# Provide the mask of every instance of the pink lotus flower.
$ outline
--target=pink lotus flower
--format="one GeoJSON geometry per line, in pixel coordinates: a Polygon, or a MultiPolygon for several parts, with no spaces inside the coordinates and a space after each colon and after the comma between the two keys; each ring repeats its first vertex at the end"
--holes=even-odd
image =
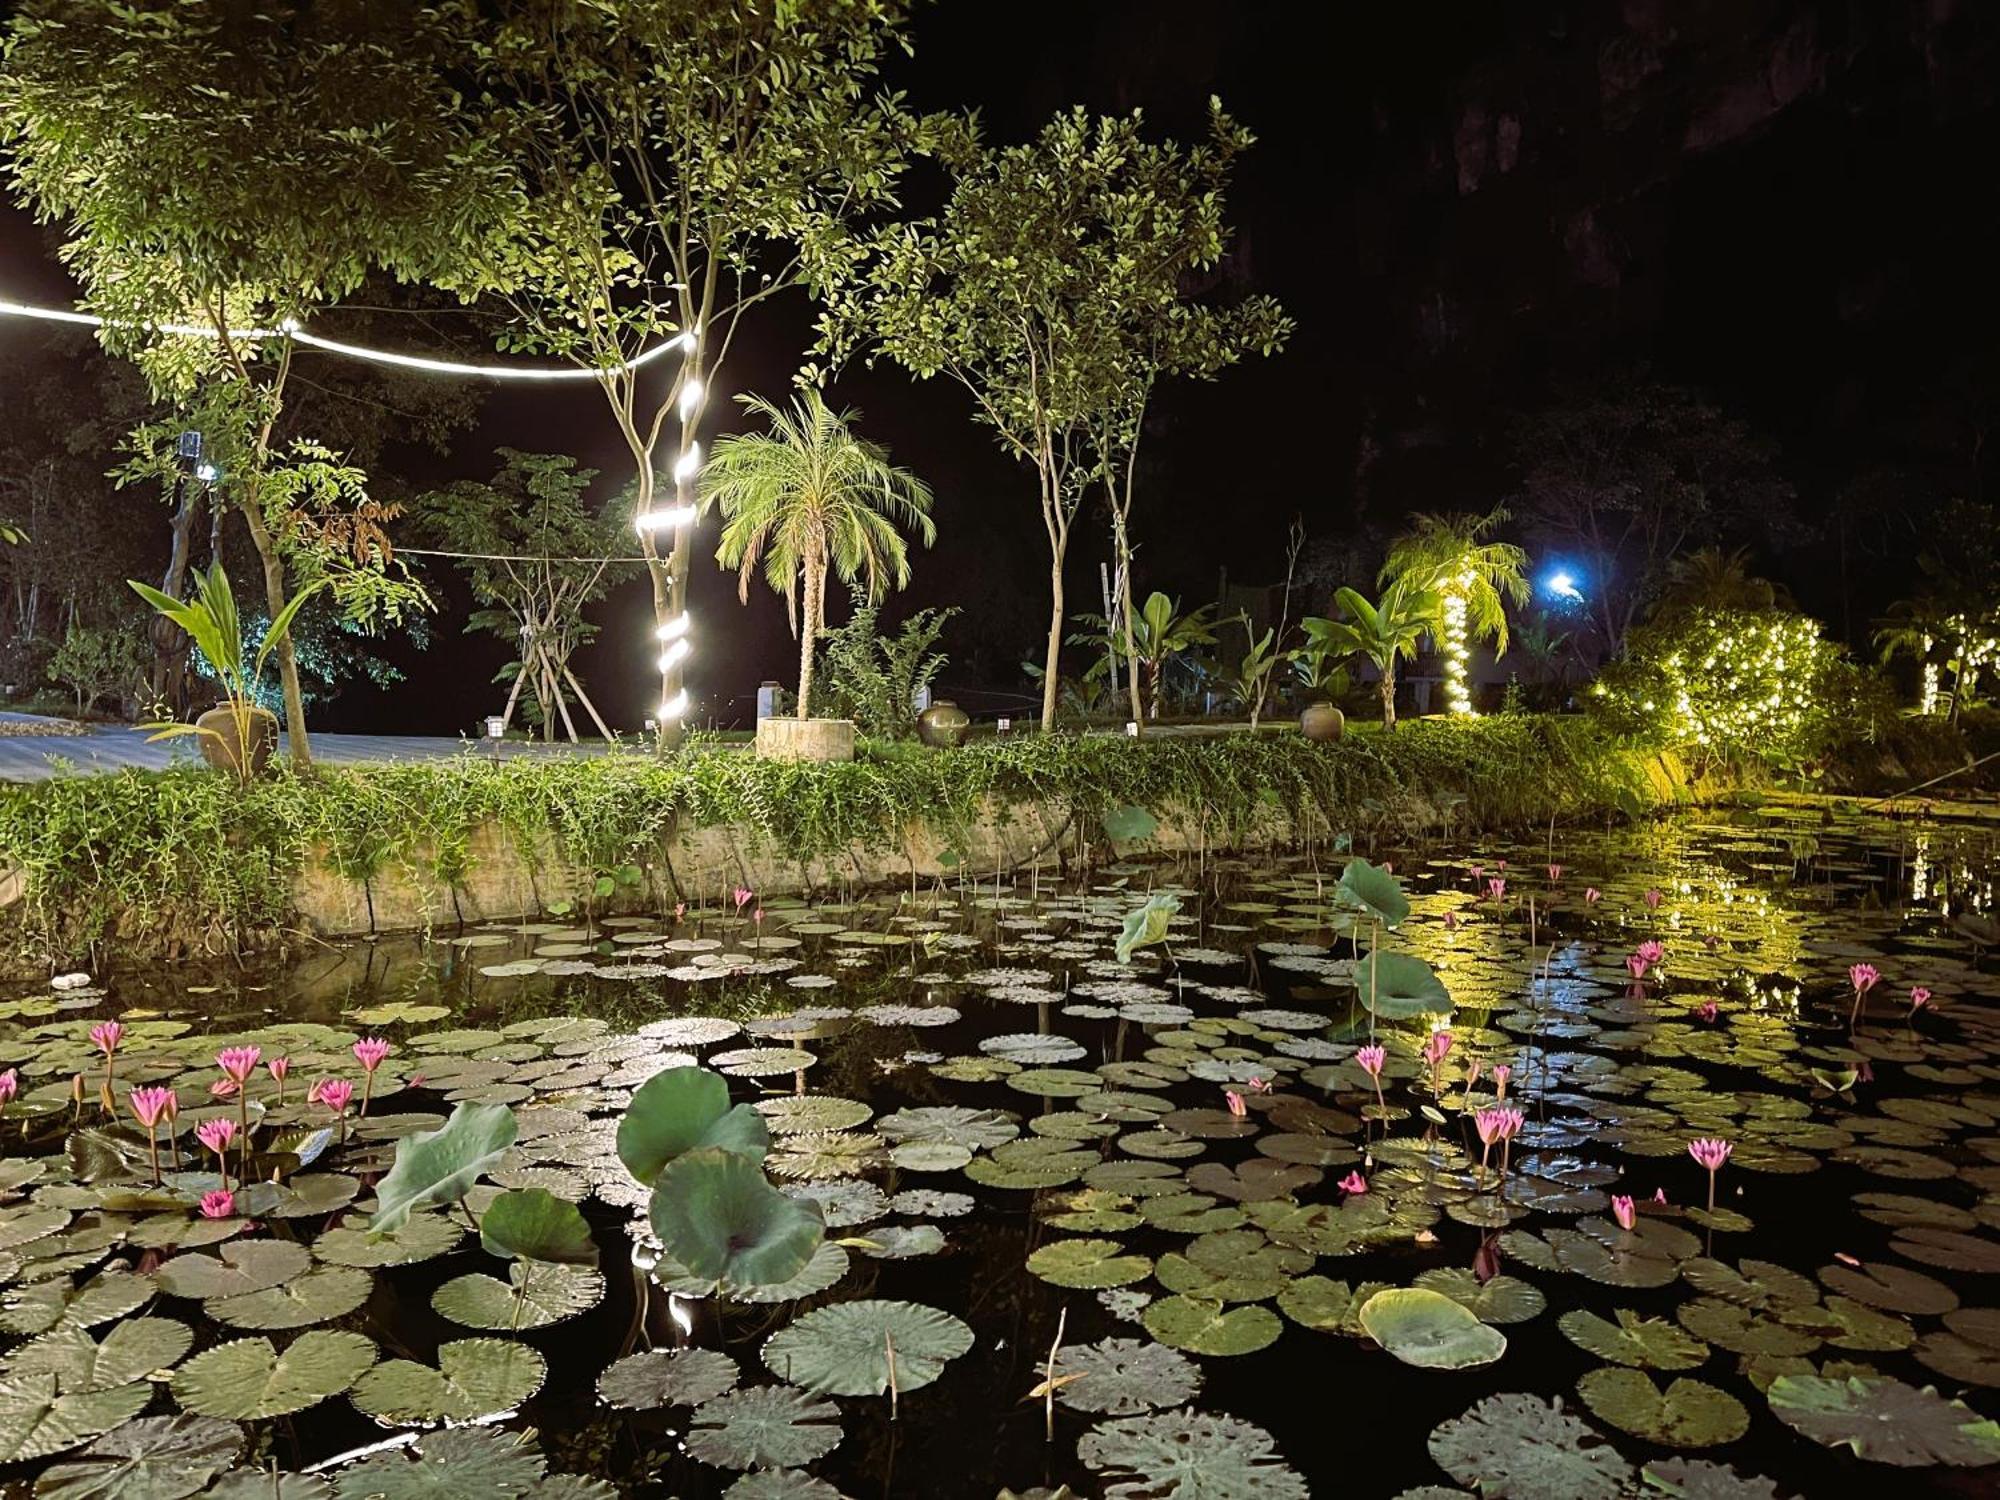
{"type": "Polygon", "coordinates": [[[1849,977],[1854,990],[1854,1002],[1850,1016],[1850,1029],[1856,1024],[1866,994],[1879,982],[1880,976],[1878,969],[1872,964],[1863,962],[1850,965],[1849,977]]]}
{"type": "Polygon", "coordinates": [[[218,1099],[228,1099],[237,1098],[242,1091],[238,1083],[233,1079],[223,1078],[212,1081],[209,1086],[211,1096],[218,1099]]]}
{"type": "Polygon", "coordinates": [[[1922,986],[1914,986],[1910,991],[1910,1009],[1912,1014],[1926,1006],[1932,998],[1932,990],[1922,986]]]}
{"type": "Polygon", "coordinates": [[[1558,863],[1550,863],[1547,868],[1548,878],[1551,883],[1555,883],[1561,880],[1564,866],[1558,863]]]}
{"type": "Polygon", "coordinates": [[[175,1098],[174,1090],[163,1087],[145,1087],[131,1089],[128,1094],[128,1104],[139,1124],[151,1131],[164,1119],[168,1117],[167,1113],[175,1098]]]}
{"type": "Polygon", "coordinates": [[[1714,1208],[1715,1184],[1716,1175],[1733,1154],[1733,1143],[1717,1138],[1699,1138],[1689,1142],[1687,1150],[1694,1160],[1705,1168],[1709,1174],[1708,1210],[1712,1213],[1714,1208]]]}
{"type": "Polygon", "coordinates": [[[1512,1070],[1511,1066],[1506,1064],[1496,1064],[1492,1070],[1492,1075],[1496,1088],[1496,1096],[1500,1101],[1504,1101],[1506,1097],[1508,1084],[1512,1070]]]}
{"type": "Polygon", "coordinates": [[[1501,901],[1505,894],[1507,882],[1504,877],[1497,877],[1488,878],[1487,885],[1487,893],[1489,898],[1497,904],[1501,901]]]}
{"type": "Polygon", "coordinates": [[[1613,1216],[1620,1228],[1629,1232],[1635,1227],[1637,1215],[1633,1198],[1626,1195],[1614,1195],[1610,1198],[1613,1216]]]}
{"type": "Polygon", "coordinates": [[[1365,1194],[1368,1190],[1367,1180],[1357,1170],[1352,1170],[1336,1184],[1338,1190],[1351,1195],[1365,1194]]]}
{"type": "Polygon", "coordinates": [[[1649,911],[1656,911],[1663,900],[1663,893],[1657,888],[1650,888],[1644,895],[1643,900],[1649,911]]]}
{"type": "Polygon", "coordinates": [[[1584,896],[1586,903],[1594,905],[1602,900],[1602,892],[1594,887],[1587,887],[1584,896]]]}
{"type": "Polygon", "coordinates": [[[1248,1112],[1244,1096],[1239,1092],[1232,1090],[1227,1090],[1224,1095],[1231,1115],[1238,1118],[1246,1117],[1248,1112]]]}
{"type": "Polygon", "coordinates": [[[226,1189],[207,1192],[200,1200],[200,1211],[203,1217],[211,1219],[218,1219],[230,1217],[235,1213],[235,1198],[233,1193],[226,1189]]]}
{"type": "Polygon", "coordinates": [[[754,899],[754,892],[746,887],[736,887],[733,893],[734,904],[738,913],[754,899]]]}
{"type": "Polygon", "coordinates": [[[10,1067],[0,1074],[0,1111],[17,1097],[19,1089],[19,1079],[17,1069],[10,1067]]]}
{"type": "Polygon", "coordinates": [[[1703,1022],[1713,1024],[1719,1017],[1719,1007],[1717,1002],[1711,1000],[1704,1002],[1697,1007],[1697,1014],[1703,1022]]]}
{"type": "Polygon", "coordinates": [[[1634,980],[1643,982],[1648,971],[1649,963],[1641,954],[1634,952],[1625,959],[1626,965],[1634,980]]]}
{"type": "Polygon", "coordinates": [[[1447,931],[1456,931],[1460,924],[1456,912],[1447,910],[1443,918],[1443,924],[1447,931]]]}
{"type": "Polygon", "coordinates": [[[216,1057],[217,1066],[238,1086],[242,1086],[254,1072],[262,1059],[261,1046],[238,1046],[221,1050],[216,1057]]]}
{"type": "Polygon", "coordinates": [[[226,1117],[214,1117],[200,1123],[196,1128],[196,1136],[202,1145],[220,1156],[225,1153],[237,1134],[237,1123],[226,1117]]]}
{"type": "Polygon", "coordinates": [[[1638,945],[1634,951],[1650,965],[1659,966],[1664,960],[1664,946],[1656,940],[1645,940],[1638,945]]]}
{"type": "Polygon", "coordinates": [[[1356,1063],[1372,1078],[1378,1079],[1386,1062],[1386,1049],[1378,1044],[1358,1048],[1354,1055],[1356,1063]]]}
{"type": "Polygon", "coordinates": [[[108,1059],[115,1055],[124,1033],[122,1024],[114,1020],[100,1023],[90,1029],[89,1038],[108,1059]]]}

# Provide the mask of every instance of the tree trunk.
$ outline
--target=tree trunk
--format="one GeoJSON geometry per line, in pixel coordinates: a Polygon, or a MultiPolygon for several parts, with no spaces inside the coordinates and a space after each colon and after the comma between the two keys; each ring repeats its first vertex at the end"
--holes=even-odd
{"type": "Polygon", "coordinates": [[[1121,581],[1122,606],[1121,610],[1128,683],[1128,693],[1132,707],[1133,720],[1143,736],[1146,710],[1140,694],[1140,667],[1135,648],[1134,611],[1134,591],[1128,533],[1123,517],[1114,512],[1114,524],[1118,574],[1121,581]]]}
{"type": "MultiPolygon", "coordinates": [[[[290,758],[295,769],[309,769],[312,763],[299,673],[289,630],[276,646],[283,696],[290,758]]],[[[261,516],[256,511],[254,494],[247,491],[238,499],[261,562],[269,617],[274,621],[287,605],[283,562],[261,516]]]]}
{"type": "Polygon", "coordinates": [[[1063,567],[1063,547],[1058,547],[1051,571],[1052,611],[1046,649],[1042,712],[1043,716],[1042,733],[1047,734],[1055,732],[1060,682],[1060,652],[1065,611],[1063,567]]]}
{"type": "Polygon", "coordinates": [[[808,562],[805,571],[804,596],[800,629],[800,674],[796,718],[803,720],[810,718],[810,699],[813,677],[816,632],[824,583],[822,570],[808,562]]]}
{"type": "MultiPolygon", "coordinates": [[[[155,612],[147,628],[154,653],[150,684],[155,699],[171,705],[178,715],[187,708],[185,680],[189,640],[186,634],[166,616],[155,612]]],[[[175,506],[171,523],[172,540],[169,561],[162,577],[161,591],[173,598],[180,599],[191,557],[193,531],[202,492],[192,490],[183,477],[175,478],[175,506]]]]}
{"type": "Polygon", "coordinates": [[[1394,730],[1396,726],[1395,707],[1395,673],[1393,661],[1382,672],[1379,688],[1383,711],[1383,721],[1386,730],[1394,730]]]}

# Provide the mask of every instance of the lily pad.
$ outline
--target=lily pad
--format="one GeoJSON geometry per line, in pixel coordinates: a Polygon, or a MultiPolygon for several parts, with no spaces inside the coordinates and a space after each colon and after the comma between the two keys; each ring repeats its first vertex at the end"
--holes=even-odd
{"type": "Polygon", "coordinates": [[[1665,1318],[1647,1318],[1630,1308],[1615,1309],[1615,1323],[1585,1309],[1573,1309],[1562,1314],[1557,1323],[1564,1334],[1580,1347],[1604,1359],[1626,1366],[1667,1370],[1692,1369],[1705,1362],[1710,1352],[1707,1345],[1665,1318]]]}
{"type": "Polygon", "coordinates": [[[380,1452],[342,1471],[337,1479],[337,1500],[462,1500],[471,1494],[505,1500],[530,1494],[545,1495],[552,1493],[543,1479],[547,1464],[529,1436],[490,1426],[465,1426],[424,1434],[415,1447],[380,1452]]]}
{"type": "Polygon", "coordinates": [[[282,1284],[241,1295],[208,1299],[202,1311],[219,1321],[237,1327],[267,1330],[300,1328],[342,1317],[359,1307],[369,1298],[374,1279],[367,1270],[335,1266],[317,1266],[282,1284]]]}
{"type": "Polygon", "coordinates": [[[1161,1344],[1126,1338],[1109,1338],[1094,1344],[1062,1348],[1056,1362],[1056,1375],[1076,1377],[1057,1387],[1057,1402],[1072,1409],[1115,1416],[1131,1415],[1192,1403],[1199,1394],[1203,1378],[1200,1366],[1180,1353],[1161,1344]]]}
{"type": "Polygon", "coordinates": [[[446,1281],[432,1294],[432,1306],[439,1314],[462,1326],[491,1331],[512,1331],[544,1327],[575,1316],[597,1305],[604,1293],[604,1278],[594,1270],[517,1261],[510,1269],[510,1282],[474,1272],[446,1281]]]}
{"type": "Polygon", "coordinates": [[[1028,1272],[1057,1286],[1091,1289],[1128,1285],[1148,1278],[1155,1266],[1147,1256],[1126,1253],[1124,1246],[1116,1240],[1096,1238],[1058,1240],[1035,1251],[1027,1259],[1028,1272]]]}
{"type": "Polygon", "coordinates": [[[1663,1391],[1641,1370],[1606,1365],[1586,1373],[1578,1383],[1579,1394],[1595,1415],[1620,1429],[1665,1446],[1677,1448],[1703,1448],[1731,1442],[1744,1435],[1749,1427],[1749,1413],[1736,1398],[1712,1385],[1686,1377],[1675,1379],[1663,1391]]]}
{"type": "Polygon", "coordinates": [[[1078,1459],[1111,1482],[1105,1494],[1112,1497],[1160,1497],[1169,1500],[1311,1500],[1306,1481],[1284,1461],[1268,1431],[1231,1416],[1185,1410],[1122,1418],[1098,1424],[1078,1442],[1078,1459]]]}
{"type": "Polygon", "coordinates": [[[719,1351],[691,1347],[676,1349],[653,1349],[617,1360],[604,1370],[597,1380],[598,1395],[610,1405],[627,1410],[648,1410],[671,1406],[699,1406],[735,1388],[740,1377],[736,1361],[719,1351]]]}
{"type": "Polygon", "coordinates": [[[57,1375],[45,1372],[0,1377],[0,1464],[44,1456],[81,1445],[136,1416],[151,1401],[152,1385],[143,1381],[90,1392],[60,1395],[57,1375]]]}
{"type": "Polygon", "coordinates": [[[1155,892],[1142,905],[1125,915],[1115,946],[1116,957],[1120,964],[1130,964],[1134,952],[1141,948],[1161,943],[1166,940],[1173,918],[1180,911],[1182,903],[1179,896],[1165,892],[1155,892]]]}
{"type": "Polygon", "coordinates": [[[1941,1397],[1933,1387],[1917,1388],[1895,1380],[1783,1375],[1765,1391],[1773,1413],[1803,1435],[1828,1446],[1845,1446],[1865,1460],[1899,1466],[1949,1465],[1976,1466],[2000,1462],[2000,1423],[1982,1418],[1962,1402],[1941,1397]]]}
{"type": "Polygon", "coordinates": [[[202,1300],[235,1297],[275,1287],[305,1273],[311,1265],[311,1253],[301,1244],[282,1240],[232,1240],[221,1245],[219,1256],[199,1252],[179,1255],[161,1265],[155,1275],[161,1289],[175,1296],[202,1300]]]}
{"type": "Polygon", "coordinates": [[[364,1227],[340,1226],[323,1232],[313,1241],[312,1252],[316,1258],[332,1264],[360,1268],[374,1268],[413,1264],[455,1251],[467,1233],[459,1219],[436,1213],[411,1214],[399,1228],[378,1234],[364,1227]]]}
{"type": "Polygon", "coordinates": [[[1634,1471],[1601,1434],[1557,1404],[1525,1393],[1506,1393],[1485,1398],[1461,1416],[1441,1424],[1429,1435],[1428,1446],[1432,1459],[1458,1482],[1477,1489],[1484,1500],[1616,1500],[1625,1493],[1634,1471]]]}
{"type": "Polygon", "coordinates": [[[399,1359],[380,1362],[360,1377],[349,1394],[356,1408],[391,1425],[472,1421],[516,1408],[540,1389],[548,1370],[542,1354],[514,1340],[476,1338],[443,1343],[438,1347],[437,1367],[399,1359]]]}
{"type": "Polygon", "coordinates": [[[478,1179],[495,1168],[517,1137],[518,1127],[512,1111],[506,1105],[459,1103],[443,1128],[414,1132],[398,1138],[393,1166],[377,1186],[378,1207],[368,1229],[375,1234],[395,1230],[418,1208],[454,1202],[464,1197],[478,1179]]]}
{"type": "Polygon", "coordinates": [[[824,1226],[816,1206],[781,1194],[769,1184],[759,1163],[744,1154],[716,1147],[702,1147],[681,1154],[659,1174],[649,1209],[650,1223],[669,1254],[691,1274],[740,1286],[771,1285],[788,1281],[804,1269],[823,1240],[824,1226]]]}
{"type": "Polygon", "coordinates": [[[685,1440],[689,1453],[701,1463],[733,1469],[792,1468],[810,1463],[837,1448],[842,1437],[837,1406],[793,1386],[756,1386],[728,1392],[696,1408],[685,1440]]]}
{"type": "Polygon", "coordinates": [[[1776,1483],[1760,1476],[1744,1476],[1725,1466],[1699,1459],[1670,1459],[1647,1463],[1641,1476],[1649,1490],[1657,1491],[1673,1500],[1779,1500],[1776,1483]]]}
{"type": "Polygon", "coordinates": [[[809,1312],[767,1340],[762,1352],[763,1363],[782,1379],[818,1393],[856,1396],[881,1394],[890,1388],[890,1360],[894,1360],[895,1386],[904,1393],[932,1383],[948,1363],[973,1348],[974,1334],[966,1324],[941,1310],[910,1302],[862,1300],[828,1305],[809,1312]]]}
{"type": "Polygon", "coordinates": [[[1461,1369],[1492,1363],[1506,1353],[1507,1338],[1452,1298],[1424,1288],[1391,1288],[1375,1294],[1359,1311],[1359,1320],[1365,1332],[1392,1355],[1407,1364],[1426,1368],[1461,1369]]]}
{"type": "Polygon", "coordinates": [[[1359,1316],[1362,1307],[1378,1292],[1389,1289],[1387,1283],[1363,1282],[1354,1286],[1322,1276],[1310,1275],[1291,1280],[1277,1299],[1279,1308],[1297,1323],[1309,1328],[1358,1338],[1364,1336],[1359,1316]]]}
{"type": "Polygon", "coordinates": [[[1145,1308],[1141,1321],[1154,1338],[1165,1344],[1202,1355],[1229,1356],[1253,1353],[1276,1341],[1283,1329],[1280,1319],[1268,1309],[1254,1304],[1226,1307],[1223,1303],[1176,1295],[1153,1302],[1145,1308]]]}
{"type": "Polygon", "coordinates": [[[303,1410],[347,1389],[376,1361],[376,1345],[361,1335],[343,1331],[312,1330],[300,1335],[281,1352],[263,1337],[242,1339],[212,1347],[182,1365],[172,1379],[172,1394],[182,1407],[198,1414],[232,1420],[257,1420],[303,1410]]]}
{"type": "Polygon", "coordinates": [[[1415,1286],[1441,1293],[1464,1306],[1483,1322],[1491,1324],[1511,1324],[1529,1321],[1546,1308],[1546,1299],[1540,1290],[1530,1282],[1504,1274],[1494,1275],[1483,1282],[1470,1270],[1460,1267],[1440,1267],[1421,1273],[1415,1280],[1415,1286]]]}
{"type": "Polygon", "coordinates": [[[108,1432],[83,1453],[42,1473],[35,1482],[37,1500],[182,1500],[201,1491],[234,1462],[243,1447],[244,1433],[237,1424],[182,1412],[176,1415],[136,1418],[108,1432]]]}
{"type": "Polygon", "coordinates": [[[115,1323],[100,1343],[76,1325],[64,1325],[14,1350],[5,1361],[7,1377],[54,1374],[64,1395],[112,1389],[147,1378],[174,1365],[192,1345],[193,1330],[176,1320],[158,1317],[143,1317],[115,1323]]]}

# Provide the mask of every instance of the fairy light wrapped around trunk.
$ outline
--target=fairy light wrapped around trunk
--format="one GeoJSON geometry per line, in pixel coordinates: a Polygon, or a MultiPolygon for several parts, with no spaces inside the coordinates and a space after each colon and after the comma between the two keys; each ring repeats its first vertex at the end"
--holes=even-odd
{"type": "Polygon", "coordinates": [[[1441,644],[1444,661],[1444,685],[1447,712],[1453,715],[1470,715],[1474,712],[1469,689],[1470,652],[1468,636],[1468,592],[1474,580],[1469,571],[1460,574],[1442,601],[1443,638],[1441,644]]]}

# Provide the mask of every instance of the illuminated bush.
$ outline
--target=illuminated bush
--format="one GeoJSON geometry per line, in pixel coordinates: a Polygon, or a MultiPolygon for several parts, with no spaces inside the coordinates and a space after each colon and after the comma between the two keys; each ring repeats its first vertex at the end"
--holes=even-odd
{"type": "Polygon", "coordinates": [[[1821,638],[1819,622],[1790,612],[1699,609],[1663,624],[1633,631],[1624,653],[1594,686],[1606,718],[1620,728],[1722,758],[1753,757],[1798,766],[1824,752],[1838,735],[1862,683],[1840,647],[1821,638]]]}

